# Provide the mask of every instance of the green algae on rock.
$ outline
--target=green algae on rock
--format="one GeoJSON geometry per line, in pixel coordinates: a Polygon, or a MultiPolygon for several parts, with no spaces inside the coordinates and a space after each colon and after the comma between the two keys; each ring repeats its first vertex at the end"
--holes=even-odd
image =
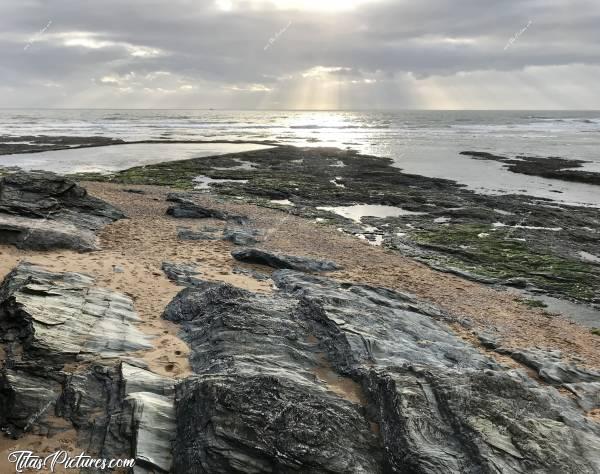
{"type": "Polygon", "coordinates": [[[341,230],[416,258],[440,270],[453,272],[475,280],[532,288],[538,292],[589,303],[600,304],[600,265],[581,258],[582,253],[594,255],[600,242],[600,211],[595,208],[564,205],[550,200],[523,195],[480,195],[452,181],[403,173],[390,159],[359,154],[355,151],[330,148],[305,148],[279,146],[270,149],[172,162],[133,168],[110,175],[79,175],[83,179],[132,184],[164,185],[184,189],[194,189],[194,178],[201,176],[227,182],[212,182],[209,189],[221,195],[313,219],[322,224],[334,225],[341,230]],[[370,210],[378,206],[399,208],[397,215],[345,217],[331,208],[358,205],[370,210]],[[272,200],[290,204],[283,206],[272,200]]]}

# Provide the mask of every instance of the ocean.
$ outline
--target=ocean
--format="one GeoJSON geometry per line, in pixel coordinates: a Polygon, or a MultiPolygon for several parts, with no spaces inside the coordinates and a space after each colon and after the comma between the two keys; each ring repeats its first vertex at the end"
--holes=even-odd
{"type": "MultiPolygon", "coordinates": [[[[552,156],[589,161],[582,169],[600,172],[600,112],[555,111],[234,111],[212,110],[27,110],[2,109],[0,113],[0,135],[20,141],[21,137],[36,135],[67,136],[106,136],[130,141],[151,140],[225,140],[268,141],[301,146],[328,146],[353,149],[363,153],[391,158],[405,172],[455,180],[478,192],[491,193],[524,193],[569,203],[600,206],[600,194],[595,186],[527,176],[508,172],[501,163],[475,160],[458,154],[464,150],[485,151],[510,157],[523,154],[542,157],[552,156]]],[[[158,152],[157,157],[168,155],[168,159],[178,159],[171,154],[183,153],[180,146],[158,152]]],[[[136,164],[135,149],[129,149],[131,159],[120,157],[120,162],[136,164]]],[[[25,156],[14,156],[11,161],[28,160],[25,156]]],[[[189,148],[182,156],[189,157],[189,148]]]]}

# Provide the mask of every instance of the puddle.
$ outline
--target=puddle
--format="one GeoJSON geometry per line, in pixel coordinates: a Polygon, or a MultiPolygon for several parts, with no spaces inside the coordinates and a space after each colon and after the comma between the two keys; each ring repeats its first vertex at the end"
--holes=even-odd
{"type": "Polygon", "coordinates": [[[580,258],[584,261],[594,263],[600,263],[600,257],[597,256],[584,251],[580,251],[579,254],[580,258]]]}
{"type": "Polygon", "coordinates": [[[500,222],[497,222],[492,224],[492,228],[497,228],[508,227],[516,229],[539,230],[543,230],[547,231],[558,232],[563,230],[563,228],[559,227],[550,228],[550,227],[527,226],[521,225],[517,225],[511,226],[504,224],[500,222]]]}
{"type": "Polygon", "coordinates": [[[218,183],[231,182],[246,184],[248,180],[223,179],[214,179],[207,176],[198,176],[192,180],[195,184],[194,189],[201,190],[205,190],[210,189],[210,184],[214,183],[218,183]]]}
{"type": "Polygon", "coordinates": [[[294,203],[289,200],[285,199],[286,200],[270,200],[270,203],[279,205],[288,206],[294,206],[294,203]]]}
{"type": "Polygon", "coordinates": [[[329,181],[330,183],[335,185],[335,186],[340,188],[344,188],[347,186],[339,182],[344,178],[337,177],[329,181]]]}
{"type": "Polygon", "coordinates": [[[585,304],[580,304],[557,298],[549,296],[534,294],[524,291],[520,291],[516,289],[509,289],[510,292],[526,298],[543,302],[548,306],[544,310],[551,313],[557,313],[568,319],[588,328],[596,328],[600,327],[600,310],[585,304]]]}
{"type": "Polygon", "coordinates": [[[346,167],[346,165],[343,161],[339,160],[337,162],[329,166],[332,167],[337,167],[339,168],[346,167]]]}
{"type": "Polygon", "coordinates": [[[494,209],[494,213],[495,212],[498,214],[507,216],[512,215],[514,215],[514,213],[507,211],[506,211],[499,209],[494,209]]]}
{"type": "Polygon", "coordinates": [[[255,163],[248,161],[247,161],[242,160],[237,158],[232,160],[239,164],[238,165],[230,167],[215,167],[212,169],[219,170],[251,170],[257,168],[259,165],[255,163]]]}
{"type": "Polygon", "coordinates": [[[210,143],[204,144],[193,144],[152,143],[150,144],[133,144],[113,145],[85,148],[60,150],[0,156],[0,167],[16,166],[25,170],[42,170],[51,171],[61,174],[69,173],[92,172],[106,173],[123,170],[138,166],[181,160],[271,148],[272,147],[250,144],[210,143]]]}
{"type": "Polygon", "coordinates": [[[335,213],[359,223],[363,217],[376,217],[380,218],[406,216],[423,215],[424,213],[408,211],[398,207],[381,205],[372,205],[362,204],[362,205],[331,207],[319,207],[316,209],[335,213]]]}
{"type": "Polygon", "coordinates": [[[367,241],[370,245],[377,246],[381,246],[383,242],[384,238],[383,235],[379,234],[356,234],[359,239],[367,241]]]}

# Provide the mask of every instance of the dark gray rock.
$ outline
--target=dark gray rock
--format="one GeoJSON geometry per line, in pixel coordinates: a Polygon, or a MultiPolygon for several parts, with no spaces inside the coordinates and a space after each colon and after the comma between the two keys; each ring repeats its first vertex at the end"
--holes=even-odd
{"type": "Polygon", "coordinates": [[[89,196],[86,190],[69,179],[47,172],[19,172],[0,177],[0,242],[27,249],[42,250],[65,248],[81,251],[88,251],[96,249],[96,239],[95,232],[111,222],[125,217],[119,210],[101,200],[89,196]]]}
{"type": "Polygon", "coordinates": [[[236,245],[243,246],[247,246],[254,245],[259,242],[257,238],[258,234],[258,231],[253,229],[225,229],[223,233],[223,240],[232,242],[236,245]]]}
{"type": "Polygon", "coordinates": [[[111,357],[119,353],[151,348],[148,339],[135,327],[139,319],[130,298],[112,291],[95,287],[95,282],[90,276],[74,273],[54,273],[25,263],[20,265],[8,275],[0,290],[0,330],[1,338],[6,341],[26,341],[28,351],[47,355],[47,362],[58,355],[61,363],[68,358],[84,357],[87,353],[103,357],[111,357]]]}
{"type": "Polygon", "coordinates": [[[600,409],[600,382],[579,382],[581,383],[564,384],[563,386],[574,394],[578,404],[584,411],[589,412],[596,409],[600,409]]]}
{"type": "Polygon", "coordinates": [[[236,260],[247,263],[265,265],[277,269],[290,269],[308,272],[324,272],[340,270],[341,268],[333,262],[313,259],[302,257],[279,254],[263,250],[252,248],[233,251],[232,255],[236,260]]]}
{"type": "Polygon", "coordinates": [[[382,451],[361,406],[334,393],[315,374],[323,353],[310,340],[310,322],[298,317],[299,301],[285,297],[265,297],[226,285],[211,283],[200,289],[185,289],[166,309],[165,318],[183,324],[186,339],[194,350],[190,360],[195,372],[202,377],[188,379],[177,387],[177,437],[174,448],[175,472],[382,472],[382,451]]]}
{"type": "MultiPolygon", "coordinates": [[[[181,291],[165,310],[164,317],[180,325],[182,336],[191,348],[190,363],[195,375],[179,382],[150,373],[131,359],[129,352],[140,346],[140,336],[132,325],[137,319],[128,297],[95,287],[92,279],[82,275],[53,273],[22,264],[0,285],[0,343],[7,360],[0,374],[0,429],[16,439],[26,433],[54,435],[71,426],[77,429],[78,443],[89,455],[137,459],[136,472],[213,473],[494,473],[595,473],[600,471],[600,425],[585,417],[585,412],[598,407],[596,374],[568,366],[548,370],[545,354],[528,355],[526,359],[575,395],[573,400],[549,385],[538,383],[521,370],[509,370],[483,354],[450,331],[451,316],[409,294],[372,286],[347,283],[290,270],[274,271],[272,278],[280,291],[265,296],[223,284],[199,280],[181,291]]],[[[176,278],[186,278],[195,267],[165,264],[176,278]]]]}
{"type": "Polygon", "coordinates": [[[167,308],[163,317],[181,324],[184,337],[192,349],[190,361],[196,375],[177,386],[177,435],[174,446],[175,472],[416,472],[421,473],[546,472],[595,473],[600,467],[600,426],[586,419],[576,403],[549,386],[540,385],[523,372],[505,369],[453,334],[446,324],[447,314],[408,295],[381,288],[345,283],[282,269],[272,275],[281,292],[266,297],[216,282],[183,290],[167,308]]]}
{"type": "Polygon", "coordinates": [[[178,386],[177,421],[177,436],[174,449],[174,472],[229,473],[233,472],[258,473],[382,473],[382,453],[376,433],[372,432],[359,410],[350,404],[320,391],[268,375],[249,375],[232,373],[188,379],[178,386]]]}
{"type": "Polygon", "coordinates": [[[27,433],[50,436],[58,435],[71,427],[76,429],[78,445],[89,455],[108,458],[136,458],[136,472],[169,472],[172,464],[171,445],[175,432],[174,381],[123,361],[137,362],[126,354],[150,347],[148,339],[133,326],[138,320],[130,299],[123,295],[96,287],[91,277],[73,273],[53,273],[24,263],[10,273],[0,287],[0,346],[6,355],[4,367],[0,371],[0,429],[7,435],[17,439],[27,433]]]}
{"type": "Polygon", "coordinates": [[[162,269],[168,279],[181,286],[196,286],[205,284],[203,280],[197,278],[195,277],[201,273],[197,270],[197,266],[192,264],[175,263],[171,262],[162,262],[162,269]]]}
{"type": "Polygon", "coordinates": [[[193,202],[193,198],[194,198],[193,194],[189,193],[187,193],[171,192],[167,194],[166,201],[169,202],[182,203],[193,202]]]}
{"type": "Polygon", "coordinates": [[[231,214],[220,210],[204,207],[194,203],[194,202],[181,199],[176,205],[170,206],[167,210],[167,214],[176,218],[187,218],[198,219],[211,218],[220,220],[231,221],[241,225],[244,225],[247,221],[247,217],[231,214]]]}
{"type": "Polygon", "coordinates": [[[514,359],[535,370],[542,379],[548,383],[557,385],[584,382],[600,382],[600,373],[580,368],[574,363],[565,362],[560,351],[551,350],[533,349],[513,350],[502,348],[497,349],[497,351],[504,354],[508,354],[514,359]]]}

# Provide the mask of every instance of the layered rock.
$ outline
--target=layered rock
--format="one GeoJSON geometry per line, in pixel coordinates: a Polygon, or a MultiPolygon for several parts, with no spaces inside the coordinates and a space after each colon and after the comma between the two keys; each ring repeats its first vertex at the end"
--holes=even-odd
{"type": "Polygon", "coordinates": [[[247,248],[231,252],[232,256],[237,260],[242,262],[263,265],[278,269],[291,269],[306,272],[328,272],[342,269],[338,265],[331,261],[319,260],[304,257],[285,255],[254,248],[247,248]]]}
{"type": "Polygon", "coordinates": [[[250,246],[258,243],[258,238],[259,232],[254,229],[242,229],[225,229],[223,233],[223,240],[232,242],[233,244],[241,246],[250,246]]]}
{"type": "Polygon", "coordinates": [[[230,221],[243,225],[247,222],[247,217],[229,213],[227,212],[199,205],[187,199],[179,198],[176,204],[167,208],[167,214],[175,218],[203,219],[210,218],[221,220],[230,221]]]}
{"type": "Polygon", "coordinates": [[[188,264],[168,262],[162,262],[162,269],[168,279],[180,286],[200,286],[204,285],[204,281],[196,277],[200,274],[200,272],[195,264],[188,264]]]}
{"type": "Polygon", "coordinates": [[[124,217],[119,210],[99,199],[89,196],[86,190],[69,179],[47,172],[17,172],[0,177],[0,243],[5,243],[26,249],[43,250],[63,248],[85,251],[93,250],[97,247],[95,232],[107,224],[124,217]]]}
{"type": "Polygon", "coordinates": [[[191,363],[196,375],[177,386],[177,439],[174,446],[176,472],[396,472],[440,473],[457,472],[553,472],[592,473],[600,470],[600,425],[587,418],[574,401],[550,387],[536,382],[523,371],[505,369],[454,335],[446,324],[448,315],[407,295],[384,289],[335,281],[288,270],[275,271],[272,278],[281,291],[273,296],[258,295],[223,284],[211,283],[183,290],[165,311],[165,318],[182,324],[184,337],[192,348],[191,363]]]}
{"type": "Polygon", "coordinates": [[[0,375],[0,425],[3,432],[15,439],[27,434],[53,435],[73,428],[77,429],[77,443],[87,454],[107,458],[136,458],[136,472],[169,472],[171,464],[171,443],[174,432],[175,409],[174,404],[174,381],[154,374],[144,368],[144,363],[130,356],[131,352],[151,348],[149,341],[136,327],[139,318],[135,312],[131,299],[119,293],[96,287],[93,278],[75,273],[53,273],[28,264],[21,264],[7,276],[0,289],[0,345],[6,357],[0,375]]]}
{"type": "Polygon", "coordinates": [[[51,435],[72,426],[77,429],[79,445],[99,457],[136,457],[136,472],[213,473],[382,473],[386,472],[445,473],[592,473],[600,471],[600,425],[584,415],[594,406],[596,374],[553,359],[545,353],[531,352],[521,358],[554,384],[550,385],[531,379],[524,370],[508,370],[454,334],[447,324],[455,320],[442,311],[407,294],[376,287],[341,282],[288,269],[275,271],[271,277],[280,290],[270,295],[257,294],[225,284],[199,280],[192,266],[165,264],[165,268],[179,284],[186,286],[165,309],[164,317],[181,325],[181,335],[191,347],[190,363],[195,375],[178,381],[153,374],[128,353],[148,346],[135,327],[137,318],[128,297],[95,287],[94,280],[83,275],[51,273],[29,265],[19,265],[0,286],[0,341],[7,356],[0,377],[0,428],[15,438],[27,433],[51,435]],[[554,385],[570,388],[574,399],[558,391],[554,385]]]}

